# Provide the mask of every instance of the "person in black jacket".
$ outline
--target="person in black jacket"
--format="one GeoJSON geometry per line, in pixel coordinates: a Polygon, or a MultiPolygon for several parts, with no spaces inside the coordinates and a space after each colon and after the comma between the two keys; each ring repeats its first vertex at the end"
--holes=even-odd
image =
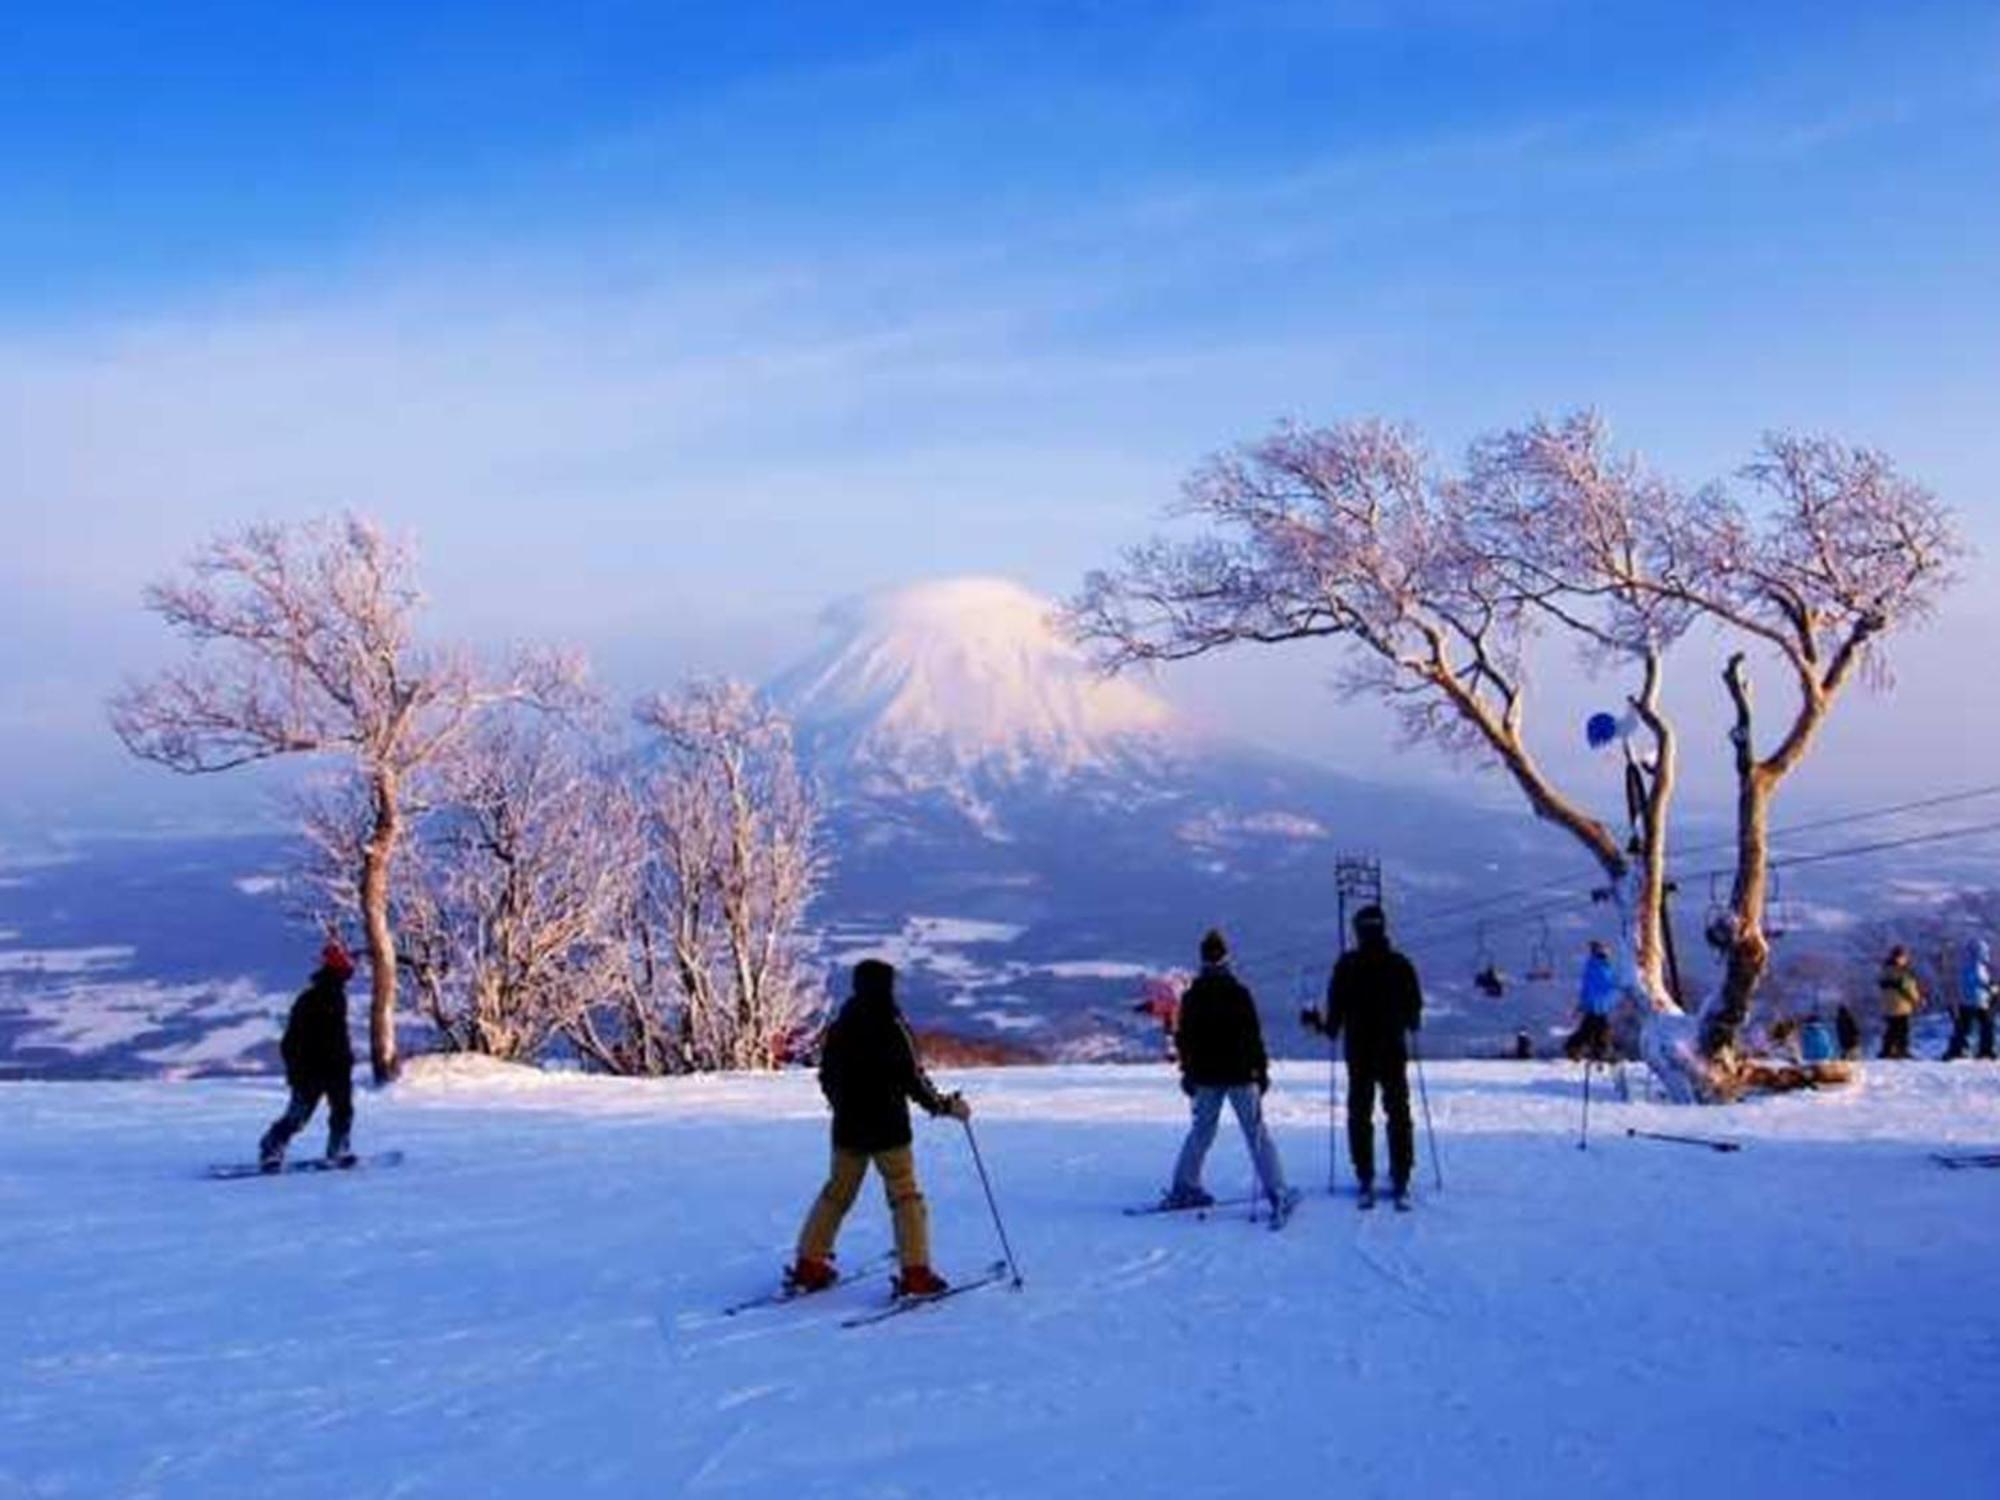
{"type": "Polygon", "coordinates": [[[287,1144],[306,1124],[323,1096],[328,1104],[327,1160],[351,1165],[353,1051],[347,1025],[346,983],[355,971],[353,961],[339,941],[331,941],[322,950],[320,966],[292,1006],[280,1049],[291,1094],[286,1111],[271,1125],[260,1141],[259,1161],[265,1172],[280,1170],[287,1144]]]}
{"type": "Polygon", "coordinates": [[[1357,946],[1340,956],[1329,981],[1325,1014],[1308,1010],[1302,1017],[1308,1027],[1335,1039],[1344,1033],[1348,1078],[1348,1133],[1351,1159],[1363,1207],[1373,1207],[1375,1166],[1373,1139],[1374,1098],[1379,1088],[1388,1125],[1391,1181],[1397,1207],[1407,1208],[1414,1161],[1414,1133],[1409,1100],[1407,1035],[1420,1027],[1422,1002],[1420,982],[1408,959],[1389,945],[1384,910],[1373,904],[1362,907],[1352,919],[1357,946]]]}
{"type": "Polygon", "coordinates": [[[1180,1000],[1174,1036],[1184,1091],[1191,1101],[1192,1122],[1176,1162],[1172,1183],[1162,1201],[1169,1208],[1202,1207],[1214,1201],[1201,1184],[1205,1159],[1213,1143],[1223,1103],[1228,1101],[1242,1130],[1264,1195],[1278,1213],[1288,1212],[1298,1195],[1286,1185],[1276,1149],[1263,1120],[1261,1100],[1269,1085],[1269,1066],[1253,995],[1230,971],[1226,939],[1212,929],[1200,941],[1201,970],[1180,1000]]]}
{"type": "Polygon", "coordinates": [[[970,1108],[960,1094],[941,1095],[922,1071],[913,1039],[894,998],[894,969],[889,963],[869,958],[854,966],[852,994],[828,1029],[822,1047],[818,1082],[832,1110],[832,1161],[830,1173],[802,1225],[794,1264],[786,1272],[787,1285],[800,1292],[819,1291],[838,1279],[831,1262],[838,1232],[871,1162],[882,1178],[892,1217],[900,1270],[895,1285],[898,1295],[933,1295],[948,1286],[930,1267],[927,1211],[915,1174],[909,1101],[915,1101],[931,1115],[969,1120],[970,1108]]]}

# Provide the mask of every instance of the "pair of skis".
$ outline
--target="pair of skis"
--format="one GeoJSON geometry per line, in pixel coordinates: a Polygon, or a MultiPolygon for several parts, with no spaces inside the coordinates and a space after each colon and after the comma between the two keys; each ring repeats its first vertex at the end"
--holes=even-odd
{"type": "Polygon", "coordinates": [[[1739,1152],[1744,1148],[1740,1142],[1718,1138],[1649,1131],[1627,1127],[1626,1137],[1694,1146],[1725,1154],[1739,1152]]]}
{"type": "Polygon", "coordinates": [[[1263,1221],[1272,1231],[1282,1229],[1288,1222],[1299,1201],[1299,1195],[1295,1192],[1274,1203],[1262,1195],[1247,1195],[1213,1200],[1205,1203],[1174,1203],[1165,1201],[1125,1207],[1122,1212],[1129,1217],[1143,1217],[1187,1214],[1203,1221],[1216,1213],[1236,1209],[1253,1209],[1260,1204],[1268,1204],[1271,1210],[1269,1218],[1263,1221]]]}
{"type": "MultiPolygon", "coordinates": [[[[1743,1149],[1741,1142],[1714,1138],[1645,1131],[1627,1128],[1627,1136],[1631,1137],[1703,1147],[1719,1153],[1734,1153],[1743,1149]]],[[[1954,1170],[1977,1169],[2000,1169],[2000,1151],[1955,1153],[1945,1152],[1931,1153],[1931,1160],[1944,1168],[1954,1170]]]]}
{"type": "Polygon", "coordinates": [[[923,1295],[898,1295],[888,1304],[856,1314],[842,1320],[839,1327],[850,1329],[877,1324],[981,1288],[1011,1281],[1017,1288],[1020,1282],[1013,1278],[1007,1260],[992,1261],[982,1273],[972,1278],[951,1284],[941,1291],[923,1295]]]}
{"type": "MultiPolygon", "coordinates": [[[[815,1294],[787,1281],[776,1289],[727,1305],[721,1310],[724,1317],[735,1317],[747,1312],[797,1301],[815,1294]]],[[[895,1251],[884,1250],[857,1265],[849,1280],[874,1271],[885,1269],[895,1263],[895,1251]]]]}
{"type": "MultiPolygon", "coordinates": [[[[840,1328],[856,1328],[879,1323],[929,1305],[1008,1280],[1011,1274],[1006,1260],[991,1262],[979,1275],[951,1284],[944,1291],[923,1295],[897,1295],[889,1303],[851,1315],[841,1320],[840,1328]]],[[[745,1299],[721,1309],[724,1317],[734,1317],[760,1309],[775,1307],[802,1300],[819,1294],[788,1285],[771,1292],[745,1299]]],[[[885,1251],[858,1265],[850,1281],[872,1271],[888,1268],[895,1263],[894,1251],[885,1251]]]]}

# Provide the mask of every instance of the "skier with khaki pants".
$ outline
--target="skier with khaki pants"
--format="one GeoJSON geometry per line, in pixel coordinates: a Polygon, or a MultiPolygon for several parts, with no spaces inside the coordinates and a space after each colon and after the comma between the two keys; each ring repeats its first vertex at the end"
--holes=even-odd
{"type": "Polygon", "coordinates": [[[831,1170],[802,1227],[795,1262],[786,1272],[787,1286],[802,1293],[830,1287],[838,1277],[831,1263],[838,1231],[872,1163],[882,1179],[892,1215],[900,1273],[896,1279],[897,1295],[932,1295],[947,1289],[930,1265],[927,1209],[916,1179],[908,1103],[915,1100],[929,1115],[969,1119],[970,1107],[959,1094],[941,1095],[922,1071],[911,1035],[894,998],[894,968],[872,958],[858,963],[853,972],[853,992],[829,1028],[822,1049],[818,1080],[833,1112],[831,1170]]]}

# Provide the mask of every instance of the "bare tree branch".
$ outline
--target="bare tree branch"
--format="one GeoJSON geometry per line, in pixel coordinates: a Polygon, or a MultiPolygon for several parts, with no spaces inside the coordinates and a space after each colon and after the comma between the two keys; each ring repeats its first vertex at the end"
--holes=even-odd
{"type": "Polygon", "coordinates": [[[368,789],[369,823],[352,868],[371,966],[371,1061],[378,1081],[395,1075],[397,952],[390,911],[390,880],[407,819],[407,785],[469,734],[481,714],[498,703],[570,704],[581,689],[581,664],[567,657],[528,656],[496,675],[482,674],[464,653],[421,648],[413,639],[420,602],[410,549],[361,517],[291,526],[255,525],[201,548],[184,575],[151,586],[146,604],[191,645],[191,660],[124,688],[110,703],[111,726],[132,754],[184,773],[205,774],[290,755],[335,754],[352,766],[368,789]]]}

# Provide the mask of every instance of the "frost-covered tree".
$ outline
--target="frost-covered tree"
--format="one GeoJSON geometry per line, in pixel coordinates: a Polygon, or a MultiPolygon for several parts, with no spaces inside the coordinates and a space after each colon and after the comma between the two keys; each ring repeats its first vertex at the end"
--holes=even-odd
{"type": "MultiPolygon", "coordinates": [[[[574,1037],[590,1007],[622,982],[628,919],[639,889],[644,850],[637,810],[593,737],[568,722],[520,712],[494,714],[422,776],[406,848],[392,881],[391,907],[400,967],[446,1048],[517,1060],[537,1059],[557,1036],[574,1037]]],[[[336,872],[350,867],[355,838],[365,833],[353,815],[357,797],[325,801],[310,822],[328,897],[338,906],[350,893],[336,872]]]]}
{"type": "Polygon", "coordinates": [[[1773,433],[1739,476],[1750,488],[1746,498],[1714,486],[1689,514],[1685,546],[1690,565],[1658,581],[1660,597],[1705,615],[1745,645],[1731,653],[1721,675],[1733,709],[1731,750],[1736,789],[1736,854],[1723,982],[1703,1011],[1700,1041],[1704,1054],[1726,1063],[1768,964],[1769,816],[1774,796],[1811,751],[1838,701],[1857,679],[1888,685],[1887,640],[1899,629],[1927,617],[1954,580],[1953,566],[1966,550],[1953,517],[1928,490],[1901,473],[1885,454],[1824,438],[1773,433]],[[1753,653],[1776,666],[1791,692],[1769,744],[1759,747],[1751,673],[1753,653]]]}
{"type": "Polygon", "coordinates": [[[370,1053],[378,1083],[396,1073],[397,948],[391,917],[391,873],[405,836],[407,784],[463,740],[485,709],[507,701],[558,704],[575,691],[581,668],[557,654],[524,656],[494,675],[481,671],[464,652],[423,645],[414,636],[420,601],[410,549],[364,518],[349,516],[336,521],[253,526],[204,546],[182,576],[149,587],[145,604],[192,646],[187,661],[124,688],[111,702],[112,726],[131,753],[184,773],[214,773],[279,756],[339,756],[355,771],[365,798],[367,830],[351,873],[371,967],[370,1053]]]}
{"type": "Polygon", "coordinates": [[[1346,645],[1338,684],[1346,695],[1380,699],[1394,708],[1406,739],[1496,763],[1518,787],[1537,816],[1564,830],[1596,862],[1614,893],[1630,899],[1636,966],[1651,1004],[1672,1007],[1661,974],[1660,908],[1667,813],[1674,786],[1674,739],[1659,703],[1664,652],[1683,627],[1682,615],[1633,590],[1578,583],[1610,558],[1637,570],[1658,562],[1650,516],[1672,491],[1630,459],[1612,454],[1597,423],[1580,419],[1560,428],[1536,426],[1484,443],[1463,476],[1440,474],[1408,430],[1373,421],[1307,429],[1291,426],[1207,463],[1186,485],[1183,510],[1206,525],[1191,541],[1158,540],[1130,551],[1119,569],[1092,574],[1068,615],[1073,630],[1108,668],[1189,658],[1229,647],[1328,638],[1346,645]],[[1628,836],[1597,816],[1548,769],[1529,741],[1529,643],[1552,629],[1627,677],[1632,709],[1649,743],[1640,812],[1641,878],[1635,882],[1628,836]]]}
{"type": "Polygon", "coordinates": [[[1391,705],[1408,738],[1484,757],[1511,777],[1537,816],[1560,827],[1592,856],[1626,906],[1638,985],[1656,1014],[1645,1035],[1648,1058],[1679,1095],[1718,1099],[1733,1093],[1733,1044],[1769,952],[1762,933],[1770,796],[1808,751],[1834,702],[1893,626],[1927,612],[1945,583],[1959,544],[1947,514],[1880,455],[1824,441],[1774,436],[1744,474],[1768,503],[1750,508],[1716,486],[1688,494],[1611,450],[1600,422],[1587,414],[1510,430],[1475,445],[1461,474],[1439,474],[1409,432],[1374,421],[1311,429],[1289,427],[1208,463],[1186,485],[1184,510],[1205,527],[1193,540],[1158,540],[1129,552],[1119,569],[1092,574],[1070,612],[1072,627],[1107,667],[1189,658],[1236,645],[1330,638],[1345,644],[1341,688],[1391,705]],[[1735,706],[1739,836],[1729,974],[1694,1035],[1662,981],[1663,910],[1677,741],[1661,698],[1666,655],[1698,622],[1776,656],[1797,688],[1796,705],[1776,746],[1755,752],[1746,653],[1733,653],[1724,675],[1735,706]],[[1552,776],[1530,746],[1527,729],[1530,645],[1543,632],[1580,649],[1591,666],[1625,674],[1630,715],[1645,744],[1631,759],[1635,836],[1627,842],[1552,776]]]}
{"type": "Polygon", "coordinates": [[[640,703],[634,715],[647,734],[650,766],[638,790],[647,844],[646,877],[628,950],[633,972],[625,994],[585,1018],[584,1050],[603,1064],[626,1072],[769,1068],[788,1060],[817,1030],[825,1004],[822,988],[807,958],[802,923],[825,868],[816,795],[795,754],[789,723],[745,686],[724,682],[704,682],[640,703]]]}

